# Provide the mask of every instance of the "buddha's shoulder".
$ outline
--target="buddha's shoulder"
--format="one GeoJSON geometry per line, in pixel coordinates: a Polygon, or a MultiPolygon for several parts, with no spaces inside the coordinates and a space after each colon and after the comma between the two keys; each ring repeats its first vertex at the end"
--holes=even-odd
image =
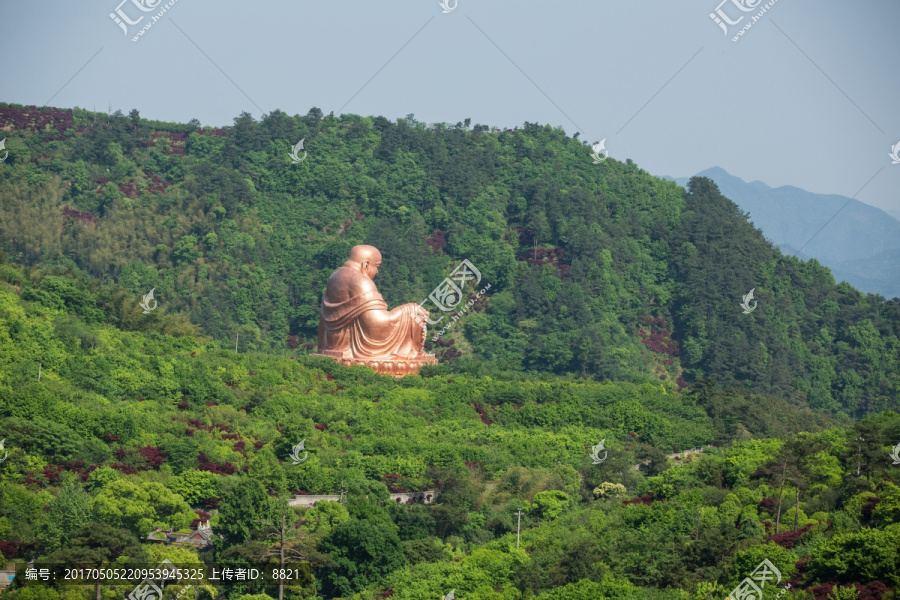
{"type": "Polygon", "coordinates": [[[341,266],[331,274],[328,281],[351,281],[362,274],[351,268],[346,266],[341,266]]]}
{"type": "Polygon", "coordinates": [[[360,293],[377,293],[377,287],[371,278],[369,278],[359,273],[359,278],[356,288],[360,293]]]}
{"type": "Polygon", "coordinates": [[[329,286],[359,293],[364,292],[371,292],[378,291],[373,281],[355,269],[346,266],[342,266],[331,275],[328,282],[329,286]]]}

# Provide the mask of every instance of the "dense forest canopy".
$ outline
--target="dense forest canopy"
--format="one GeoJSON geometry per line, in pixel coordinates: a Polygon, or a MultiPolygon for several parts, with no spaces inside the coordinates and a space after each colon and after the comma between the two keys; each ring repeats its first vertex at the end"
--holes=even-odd
{"type": "Polygon", "coordinates": [[[146,121],[134,110],[128,116],[1,105],[0,127],[8,131],[9,157],[0,171],[0,236],[4,250],[25,265],[72,264],[94,278],[113,281],[136,297],[154,289],[163,312],[182,312],[214,339],[237,341],[241,350],[312,351],[324,282],[356,243],[369,243],[381,249],[385,261],[377,283],[389,306],[421,300],[463,259],[472,261],[492,287],[486,299],[433,347],[440,358],[485,361],[507,370],[540,371],[622,381],[642,372],[683,386],[710,376],[725,385],[778,396],[837,414],[861,415],[899,406],[900,301],[862,295],[847,285],[836,285],[826,267],[780,254],[708,180],[694,179],[688,193],[673,183],[648,175],[629,160],[593,164],[585,144],[552,127],[529,123],[514,130],[418,123],[411,115],[394,123],[382,117],[324,116],[317,108],[301,117],[274,111],[258,122],[245,112],[224,130],[146,121]],[[753,288],[759,309],[744,315],[739,302],[753,288]],[[307,159],[294,165],[289,150],[302,138],[307,159]]]}
{"type": "MultiPolygon", "coordinates": [[[[461,598],[639,598],[667,600],[722,597],[765,557],[798,589],[811,590],[817,599],[855,583],[865,598],[888,598],[900,581],[900,491],[888,451],[900,437],[900,415],[888,411],[851,425],[775,397],[722,387],[708,379],[679,394],[670,382],[601,382],[561,376],[468,372],[442,373],[439,368],[399,380],[325,359],[222,348],[180,317],[124,311],[115,289],[61,270],[27,268],[0,258],[0,420],[8,455],[0,467],[0,553],[18,562],[115,564],[115,555],[92,559],[91,547],[132,547],[128,560],[155,564],[165,558],[180,564],[210,561],[220,567],[260,566],[284,546],[303,577],[282,589],[287,598],[396,596],[409,599],[443,595],[454,587],[461,598]],[[148,542],[148,535],[187,534],[204,518],[216,535],[214,545],[202,549],[148,542]],[[342,492],[347,500],[291,510],[285,502],[293,494],[342,492]],[[431,505],[383,503],[389,492],[437,490],[431,505]],[[301,438],[310,456],[297,466],[287,456],[301,438]],[[609,456],[594,465],[588,450],[603,439],[609,456]],[[284,523],[287,538],[271,537],[284,523]]],[[[188,592],[198,599],[278,592],[263,583],[225,586],[204,580],[188,592]]],[[[82,587],[32,587],[7,592],[12,598],[85,599],[82,587]]],[[[116,598],[131,588],[118,586],[102,592],[116,598]]]]}
{"type": "MultiPolygon", "coordinates": [[[[766,559],[783,574],[779,587],[766,587],[764,598],[894,600],[900,581],[900,489],[891,453],[900,442],[900,303],[836,284],[827,268],[780,254],[709,179],[694,178],[686,191],[624,161],[591,162],[589,147],[558,129],[531,123],[512,130],[344,115],[268,113],[260,122],[244,113],[223,129],[148,121],[133,110],[128,116],[0,104],[0,124],[10,154],[0,168],[0,523],[0,564],[79,562],[98,565],[214,562],[218,566],[292,565],[300,576],[289,584],[201,582],[166,588],[165,599],[210,600],[441,598],[453,590],[460,599],[704,600],[724,597],[766,559]],[[378,246],[385,259],[376,283],[390,306],[423,300],[463,258],[472,262],[492,288],[446,335],[430,342],[441,364],[399,381],[312,355],[324,281],[359,242],[378,246]],[[214,534],[206,546],[151,541],[200,531],[207,522],[214,534]],[[391,503],[389,493],[436,491],[431,504],[391,503]],[[287,500],[309,494],[340,494],[340,500],[297,509],[287,500]],[[138,303],[153,287],[159,306],[148,314],[138,303]],[[303,439],[309,457],[295,465],[289,453],[303,439]],[[739,305],[751,288],[759,305],[746,315],[739,305]],[[295,165],[289,151],[302,138],[307,157],[295,165]],[[598,464],[589,454],[602,439],[609,454],[598,464]]],[[[133,585],[16,585],[3,592],[12,600],[79,600],[127,597],[133,585]]]]}

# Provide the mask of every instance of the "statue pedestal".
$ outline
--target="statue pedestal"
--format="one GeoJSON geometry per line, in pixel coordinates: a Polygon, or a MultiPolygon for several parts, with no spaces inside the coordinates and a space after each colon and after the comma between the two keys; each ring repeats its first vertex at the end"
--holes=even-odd
{"type": "Polygon", "coordinates": [[[362,365],[371,368],[377,373],[385,375],[389,375],[397,378],[418,373],[420,368],[425,365],[437,365],[438,361],[434,355],[428,354],[423,357],[415,359],[369,359],[337,357],[319,353],[311,355],[316,356],[323,356],[336,361],[345,366],[362,365]]]}

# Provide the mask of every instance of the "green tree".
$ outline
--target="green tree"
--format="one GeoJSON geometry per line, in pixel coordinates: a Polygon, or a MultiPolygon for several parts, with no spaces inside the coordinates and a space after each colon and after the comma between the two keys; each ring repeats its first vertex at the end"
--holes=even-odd
{"type": "Polygon", "coordinates": [[[181,496],[171,491],[160,483],[154,482],[143,482],[139,484],[127,480],[121,479],[109,483],[93,498],[92,509],[97,519],[117,527],[125,528],[142,537],[146,536],[152,528],[165,526],[165,519],[172,517],[177,513],[190,510],[189,506],[181,496]]]}
{"type": "Polygon", "coordinates": [[[350,520],[350,515],[346,508],[338,502],[330,501],[321,501],[311,508],[304,514],[304,518],[307,522],[305,526],[309,531],[323,537],[329,534],[335,526],[350,520]]]}
{"type": "Polygon", "coordinates": [[[733,589],[739,581],[748,576],[765,560],[769,560],[781,573],[783,582],[791,579],[796,571],[795,564],[799,558],[792,552],[773,543],[768,543],[755,546],[736,552],[732,564],[731,586],[727,589],[733,589]]]}
{"type": "Polygon", "coordinates": [[[87,489],[93,492],[103,488],[110,483],[121,479],[121,473],[115,469],[105,465],[91,472],[86,483],[87,489]]]}
{"type": "Polygon", "coordinates": [[[883,458],[883,441],[880,428],[875,423],[864,421],[855,424],[856,439],[848,446],[855,451],[854,463],[856,475],[859,476],[864,473],[867,481],[871,481],[871,476],[874,470],[874,466],[883,458]]]}
{"type": "Polygon", "coordinates": [[[171,478],[166,485],[173,492],[182,496],[189,505],[197,506],[203,501],[219,495],[220,491],[218,479],[216,475],[207,471],[202,471],[195,469],[189,469],[176,476],[171,478]]]}
{"type": "Polygon", "coordinates": [[[900,585],[900,524],[890,524],[882,530],[865,528],[857,532],[837,533],[813,552],[810,561],[811,573],[822,581],[838,581],[842,583],[881,580],[889,586],[900,585]]]}
{"type": "MultiPolygon", "coordinates": [[[[56,571],[67,566],[74,565],[99,568],[108,566],[112,563],[125,559],[125,564],[137,564],[146,562],[146,555],[137,538],[129,533],[105,523],[90,522],[85,524],[73,533],[66,547],[49,554],[45,564],[54,566],[56,571]]],[[[101,600],[101,579],[95,580],[95,600],[101,600]]],[[[41,568],[42,564],[37,564],[36,568],[41,568]]]]}
{"type": "Polygon", "coordinates": [[[346,596],[359,591],[379,578],[405,565],[406,558],[401,549],[401,542],[393,526],[354,519],[337,526],[323,541],[320,547],[333,561],[335,567],[320,574],[325,592],[333,596],[346,596]]]}
{"type": "Polygon", "coordinates": [[[70,540],[76,531],[91,520],[91,513],[92,499],[73,478],[68,478],[60,491],[49,504],[46,518],[42,522],[39,538],[42,542],[46,551],[53,552],[68,545],[70,540]]]}
{"type": "Polygon", "coordinates": [[[198,258],[202,256],[202,252],[197,249],[198,241],[196,236],[192,235],[186,235],[175,244],[173,251],[173,257],[176,264],[188,264],[192,263],[198,258]]]}
{"type": "Polygon", "coordinates": [[[836,585],[832,590],[827,597],[827,600],[858,600],[859,596],[858,592],[855,586],[841,587],[840,585],[836,585]]]}
{"type": "Polygon", "coordinates": [[[249,475],[261,481],[266,487],[268,493],[276,495],[280,495],[286,493],[287,489],[287,482],[284,471],[273,451],[270,446],[264,446],[251,460],[249,466],[249,475]]]}
{"type": "Polygon", "coordinates": [[[637,597],[638,589],[625,579],[615,577],[608,573],[598,582],[585,579],[559,587],[538,596],[538,600],[581,600],[589,598],[595,600],[608,600],[637,597]]]}
{"type": "MultiPolygon", "coordinates": [[[[299,520],[295,511],[290,507],[285,499],[281,498],[273,501],[272,515],[257,522],[259,529],[258,535],[270,545],[266,549],[264,557],[276,559],[278,567],[283,569],[290,563],[307,562],[313,567],[332,564],[328,557],[318,552],[314,538],[303,528],[299,526],[299,520]]],[[[283,600],[285,580],[279,578],[278,587],[278,600],[283,600]]]]}
{"type": "Polygon", "coordinates": [[[558,517],[569,504],[569,496],[560,490],[551,490],[537,493],[533,500],[533,510],[538,516],[552,520],[558,517]]]}
{"type": "Polygon", "coordinates": [[[381,523],[396,529],[388,513],[382,505],[389,498],[390,493],[384,483],[361,478],[354,478],[347,482],[347,499],[346,508],[351,518],[381,523]]]}
{"type": "Polygon", "coordinates": [[[191,437],[179,437],[169,436],[162,440],[161,446],[163,450],[167,455],[167,463],[171,465],[175,473],[182,473],[197,466],[197,460],[199,451],[197,441],[191,437]]]}
{"type": "Polygon", "coordinates": [[[263,484],[256,479],[242,479],[231,491],[226,493],[219,505],[220,523],[219,528],[221,534],[229,545],[241,544],[250,540],[251,534],[258,524],[271,518],[272,508],[270,497],[266,493],[263,484]]]}

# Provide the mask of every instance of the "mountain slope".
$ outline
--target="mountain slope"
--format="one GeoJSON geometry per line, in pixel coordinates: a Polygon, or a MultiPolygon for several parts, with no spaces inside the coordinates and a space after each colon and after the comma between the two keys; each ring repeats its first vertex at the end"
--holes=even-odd
{"type": "MultiPolygon", "coordinates": [[[[815,258],[832,269],[837,281],[846,281],[863,292],[878,293],[888,298],[900,297],[900,271],[895,250],[900,249],[900,221],[880,209],[842,196],[816,194],[791,186],[772,188],[759,181],[747,183],[717,166],[696,174],[714,180],[722,193],[736,203],[763,232],[766,237],[787,253],[796,255],[804,259],[815,258]]],[[[688,178],[675,178],[676,183],[687,185],[688,178]]]]}
{"type": "MultiPolygon", "coordinates": [[[[325,116],[315,108],[303,117],[274,112],[259,122],[244,113],[227,129],[198,129],[192,125],[148,122],[133,110],[130,116],[0,105],[0,127],[8,131],[10,156],[0,169],[0,239],[5,250],[27,266],[50,266],[116,282],[132,294],[133,307],[153,287],[161,315],[182,311],[208,335],[238,350],[311,351],[315,343],[322,289],[329,274],[346,259],[351,245],[369,242],[382,250],[384,263],[376,283],[390,306],[424,299],[463,258],[474,263],[490,293],[438,339],[433,329],[429,343],[447,368],[540,371],[599,379],[664,381],[679,390],[705,378],[835,413],[861,414],[898,406],[900,395],[900,304],[863,296],[848,285],[836,285],[826,268],[781,255],[706,178],[695,178],[688,191],[646,173],[630,161],[592,164],[589,148],[558,129],[531,123],[512,132],[486,133],[487,127],[439,124],[432,130],[416,120],[325,116]],[[302,137],[309,156],[293,165],[288,149],[302,137]],[[744,315],[739,302],[753,288],[759,307],[744,315]]],[[[425,308],[452,321],[429,301],[425,308]]],[[[127,298],[110,299],[126,312],[127,298]]]]}
{"type": "MultiPolygon", "coordinates": [[[[682,395],[661,383],[601,382],[551,375],[440,373],[440,368],[399,380],[323,358],[240,351],[174,327],[175,315],[129,313],[116,284],[79,276],[61,266],[23,267],[0,254],[0,426],[5,444],[0,482],[0,551],[24,573],[26,560],[72,567],[73,556],[104,568],[111,560],[90,547],[129,547],[129,558],[156,565],[167,559],[180,569],[215,563],[217,570],[276,567],[281,532],[304,559],[288,558],[296,575],[284,590],[284,598],[430,598],[456,589],[468,598],[684,600],[700,590],[732,590],[765,556],[797,590],[827,590],[836,582],[880,592],[897,584],[898,500],[888,448],[900,433],[900,415],[884,412],[858,424],[835,420],[785,401],[701,382],[682,395]],[[149,541],[150,531],[189,530],[207,522],[215,539],[210,547],[149,541]],[[341,493],[343,501],[289,509],[287,502],[294,494],[341,493]],[[389,502],[389,492],[437,490],[428,505],[389,502]],[[291,448],[305,441],[304,462],[289,460],[291,448]],[[606,446],[600,462],[591,458],[590,449],[602,440],[606,446]],[[666,458],[668,453],[702,446],[702,451],[666,458]]],[[[190,582],[210,599],[277,598],[279,589],[269,578],[231,585],[215,577],[190,582]]],[[[4,599],[57,598],[41,580],[17,576],[4,599]]],[[[124,597],[136,584],[103,580],[105,597],[124,597]]],[[[66,598],[94,598],[94,589],[68,589],[66,598]]],[[[167,587],[190,591],[183,580],[167,587]]],[[[742,220],[722,227],[748,227],[742,220]]],[[[727,212],[735,206],[712,201],[727,212]]]]}

